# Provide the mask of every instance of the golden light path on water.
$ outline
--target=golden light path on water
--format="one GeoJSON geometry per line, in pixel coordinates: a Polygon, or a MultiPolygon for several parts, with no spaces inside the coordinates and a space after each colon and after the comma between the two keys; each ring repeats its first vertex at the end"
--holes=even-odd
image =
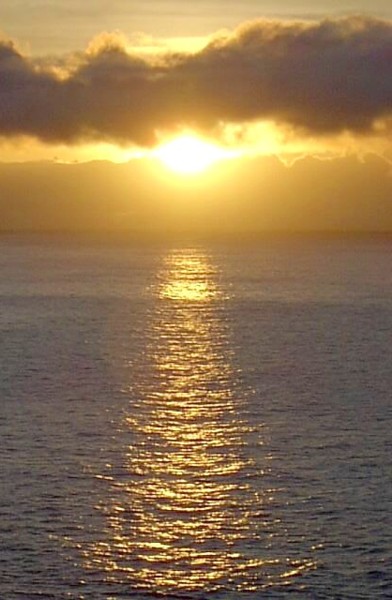
{"type": "Polygon", "coordinates": [[[264,475],[256,457],[263,441],[241,414],[240,403],[246,403],[246,394],[234,365],[232,346],[224,313],[225,296],[218,284],[218,273],[202,250],[172,251],[165,259],[151,292],[155,298],[146,339],[145,353],[133,370],[134,381],[128,390],[131,398],[123,426],[129,433],[131,442],[124,450],[124,469],[121,477],[114,475],[108,478],[110,501],[101,507],[108,522],[109,537],[88,546],[83,554],[86,568],[105,570],[107,582],[128,582],[132,589],[160,594],[243,590],[249,592],[289,581],[291,577],[312,566],[309,562],[277,557],[263,550],[270,543],[280,520],[266,515],[274,490],[266,489],[262,492],[254,483],[264,475]]]}

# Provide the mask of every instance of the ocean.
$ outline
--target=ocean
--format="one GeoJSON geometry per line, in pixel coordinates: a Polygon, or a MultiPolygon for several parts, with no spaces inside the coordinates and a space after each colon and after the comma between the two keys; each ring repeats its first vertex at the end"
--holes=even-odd
{"type": "Polygon", "coordinates": [[[2,235],[0,239],[0,458],[0,599],[5,600],[163,598],[170,600],[331,599],[392,599],[392,377],[391,344],[392,316],[392,239],[387,237],[272,236],[246,241],[141,242],[78,236],[2,235]]]}

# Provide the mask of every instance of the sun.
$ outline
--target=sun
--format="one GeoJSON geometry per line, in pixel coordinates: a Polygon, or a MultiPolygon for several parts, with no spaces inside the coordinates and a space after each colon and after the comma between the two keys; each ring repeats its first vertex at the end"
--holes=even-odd
{"type": "Polygon", "coordinates": [[[175,173],[187,175],[200,173],[206,170],[216,162],[225,158],[225,151],[217,146],[198,137],[190,134],[185,134],[168,141],[157,148],[154,154],[162,164],[175,173]]]}

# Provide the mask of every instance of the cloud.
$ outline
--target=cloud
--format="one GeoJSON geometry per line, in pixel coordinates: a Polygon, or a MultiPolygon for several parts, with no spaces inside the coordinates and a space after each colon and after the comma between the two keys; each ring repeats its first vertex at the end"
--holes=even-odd
{"type": "Polygon", "coordinates": [[[151,161],[133,161],[128,164],[115,164],[103,161],[78,164],[60,164],[45,162],[27,162],[20,164],[0,164],[0,231],[42,231],[79,230],[149,232],[163,234],[167,232],[217,232],[304,231],[392,231],[391,173],[389,164],[374,154],[360,161],[356,156],[322,160],[310,157],[297,161],[288,169],[274,156],[249,158],[231,163],[223,161],[212,168],[208,176],[190,180],[173,178],[151,161]]]}
{"type": "Polygon", "coordinates": [[[217,38],[203,50],[193,55],[183,54],[169,55],[154,62],[128,53],[124,44],[117,38],[106,38],[103,44],[79,56],[77,66],[68,67],[66,58],[61,66],[66,75],[59,76],[58,61],[55,70],[23,55],[9,42],[0,42],[0,136],[29,135],[49,143],[74,143],[97,140],[150,145],[156,141],[158,132],[186,126],[212,131],[223,124],[240,124],[267,119],[296,128],[304,134],[321,136],[349,132],[362,135],[379,131],[381,135],[388,135],[387,121],[392,117],[392,21],[358,16],[315,22],[259,21],[246,24],[231,34],[217,38]]]}

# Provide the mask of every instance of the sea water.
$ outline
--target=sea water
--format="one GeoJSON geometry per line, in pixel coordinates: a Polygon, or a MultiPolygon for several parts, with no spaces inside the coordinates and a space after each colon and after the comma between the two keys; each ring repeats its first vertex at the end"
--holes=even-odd
{"type": "Polygon", "coordinates": [[[346,599],[392,598],[391,371],[392,279],[390,238],[277,238],[231,243],[172,242],[144,243],[76,237],[38,236],[1,236],[0,241],[0,441],[0,597],[5,600],[147,598],[233,600],[253,598],[346,599]]]}

